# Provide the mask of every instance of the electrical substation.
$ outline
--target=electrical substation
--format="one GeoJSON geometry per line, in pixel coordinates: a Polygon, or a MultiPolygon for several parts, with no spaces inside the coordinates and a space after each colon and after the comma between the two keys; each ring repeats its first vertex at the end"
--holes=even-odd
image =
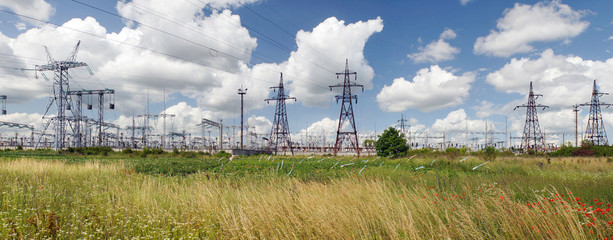
{"type": "MultiPolygon", "coordinates": [[[[357,72],[349,70],[348,60],[345,61],[345,71],[336,73],[337,79],[343,78],[343,83],[329,86],[330,90],[338,88],[343,91],[334,98],[341,105],[336,132],[316,131],[290,132],[286,101],[298,99],[287,95],[284,85],[283,73],[280,74],[279,84],[270,88],[275,95],[263,101],[276,103],[270,133],[256,133],[255,127],[244,123],[243,97],[247,94],[247,88],[240,86],[238,94],[241,100],[240,126],[226,124],[220,119],[201,118],[201,122],[194,126],[177,126],[175,122],[176,114],[167,114],[165,103],[162,113],[155,114],[149,113],[149,99],[143,113],[132,115],[130,126],[120,126],[105,119],[105,114],[116,110],[115,98],[122,93],[110,88],[96,89],[73,89],[70,82],[74,77],[68,70],[75,68],[84,68],[93,75],[87,63],[76,61],[81,42],[79,41],[65,60],[56,60],[45,46],[47,63],[23,71],[34,71],[36,77],[41,76],[52,83],[40,126],[10,121],[0,121],[0,146],[4,148],[15,148],[19,146],[26,149],[51,148],[56,150],[71,147],[105,146],[118,150],[126,148],[138,149],[147,148],[156,148],[168,151],[175,149],[194,151],[216,152],[222,150],[240,154],[268,153],[277,154],[312,154],[371,155],[375,153],[374,145],[364,143],[377,141],[377,130],[359,134],[354,115],[354,105],[358,103],[356,95],[352,93],[352,88],[365,88],[353,81],[357,80],[357,72]],[[53,73],[52,79],[46,76],[53,73]]],[[[599,100],[608,93],[600,92],[595,79],[590,102],[573,105],[572,110],[575,114],[575,130],[567,132],[548,132],[542,129],[536,112],[545,110],[549,107],[536,102],[542,95],[533,93],[532,81],[529,86],[528,103],[515,108],[527,108],[522,136],[512,136],[507,127],[507,122],[499,123],[485,121],[481,131],[469,130],[469,118],[465,119],[465,128],[446,131],[414,130],[403,113],[396,127],[404,135],[410,148],[428,148],[442,150],[451,147],[478,150],[486,147],[505,148],[520,151],[553,151],[560,145],[548,142],[549,138],[565,141],[574,140],[574,146],[585,140],[595,145],[609,145],[601,109],[612,106],[599,100]],[[578,129],[580,107],[589,107],[589,114],[584,132],[578,129]],[[499,130],[496,126],[504,125],[504,131],[499,130]]],[[[6,116],[10,107],[10,94],[0,95],[1,116],[6,116]]]]}

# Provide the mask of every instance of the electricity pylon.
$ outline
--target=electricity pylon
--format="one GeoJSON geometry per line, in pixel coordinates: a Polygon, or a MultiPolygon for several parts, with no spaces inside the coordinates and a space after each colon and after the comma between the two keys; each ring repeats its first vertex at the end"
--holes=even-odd
{"type": "Polygon", "coordinates": [[[273,98],[265,99],[268,104],[271,101],[277,101],[276,106],[275,115],[273,123],[271,132],[271,136],[269,140],[269,149],[273,150],[277,154],[279,146],[285,151],[288,147],[293,156],[293,151],[291,139],[289,126],[287,118],[286,106],[285,101],[288,100],[292,100],[296,101],[295,97],[286,96],[284,90],[283,77],[282,72],[280,76],[280,81],[278,86],[269,88],[277,92],[277,96],[273,98]]]}
{"type": "Polygon", "coordinates": [[[540,94],[534,94],[533,91],[532,82],[530,82],[530,89],[528,99],[528,103],[520,106],[516,106],[513,110],[523,107],[527,108],[526,117],[523,134],[521,147],[526,152],[531,149],[537,151],[544,150],[545,144],[544,136],[540,128],[538,119],[537,114],[537,108],[542,108],[544,109],[549,107],[544,105],[539,104],[537,105],[535,101],[538,97],[543,96],[540,94]]]}
{"type": "Polygon", "coordinates": [[[601,106],[609,107],[612,105],[610,104],[600,102],[600,97],[604,95],[608,95],[608,93],[604,93],[600,92],[596,83],[596,80],[594,80],[591,101],[590,103],[580,104],[580,106],[590,106],[590,113],[586,130],[586,137],[585,139],[595,145],[608,145],[608,141],[606,133],[605,127],[601,113],[601,106]]]}
{"type": "Polygon", "coordinates": [[[341,149],[345,139],[349,140],[351,147],[356,151],[358,158],[360,153],[359,149],[359,145],[352,104],[354,99],[357,105],[357,95],[352,95],[351,90],[352,87],[361,87],[363,92],[364,88],[361,84],[351,83],[350,78],[351,74],[355,76],[355,80],[357,80],[357,72],[350,72],[348,65],[348,61],[346,58],[346,67],[344,72],[336,73],[337,78],[342,75],[344,76],[343,84],[339,84],[328,87],[331,89],[337,87],[342,87],[343,91],[342,95],[336,95],[336,101],[342,100],[336,139],[334,149],[334,154],[335,156],[341,149]],[[342,130],[346,123],[350,129],[346,130],[342,130]]]}
{"type": "MultiPolygon", "coordinates": [[[[71,98],[68,94],[69,89],[69,77],[68,70],[72,68],[82,67],[86,67],[92,76],[93,74],[85,62],[77,62],[76,59],[80,44],[80,40],[74,48],[65,61],[56,61],[51,54],[45,45],[45,50],[47,54],[47,64],[43,65],[35,65],[35,71],[41,73],[45,79],[44,71],[54,71],[53,86],[43,118],[43,125],[42,132],[44,133],[52,122],[54,126],[55,133],[54,138],[55,150],[63,149],[65,146],[67,115],[66,117],[66,110],[75,109],[71,107],[71,98]],[[57,112],[55,117],[48,117],[50,107],[55,103],[57,112]]],[[[39,143],[45,134],[41,134],[41,135],[38,141],[39,143]]]]}

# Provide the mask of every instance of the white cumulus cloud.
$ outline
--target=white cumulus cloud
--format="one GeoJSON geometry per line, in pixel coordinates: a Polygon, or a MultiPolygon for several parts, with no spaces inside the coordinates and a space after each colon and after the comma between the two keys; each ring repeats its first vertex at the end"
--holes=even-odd
{"type": "Polygon", "coordinates": [[[440,36],[438,40],[430,43],[424,47],[419,47],[419,51],[415,53],[406,55],[416,63],[432,62],[433,63],[455,59],[454,58],[455,55],[461,51],[457,48],[452,46],[444,40],[453,39],[456,37],[456,33],[451,29],[446,29],[440,36]]]}
{"type": "MultiPolygon", "coordinates": [[[[44,21],[49,20],[51,16],[55,13],[55,10],[51,4],[44,0],[5,0],[0,2],[0,8],[7,8],[18,14],[27,16],[42,20],[44,21]]],[[[43,23],[36,21],[26,18],[22,18],[22,20],[34,25],[40,25],[43,23]]]]}
{"type": "Polygon", "coordinates": [[[572,104],[588,102],[590,99],[593,86],[593,80],[596,79],[598,84],[603,92],[608,92],[613,91],[613,58],[603,61],[597,61],[584,59],[580,57],[571,55],[567,56],[557,55],[550,48],[541,53],[538,58],[513,58],[503,67],[487,75],[486,81],[495,87],[497,91],[509,93],[518,93],[524,95],[528,94],[530,81],[532,81],[535,93],[544,94],[537,101],[542,104],[549,105],[553,108],[569,108],[572,104]]]}
{"type": "Polygon", "coordinates": [[[575,37],[588,28],[589,22],[582,20],[585,14],[583,11],[577,11],[558,0],[552,0],[529,5],[520,3],[516,3],[513,8],[504,10],[504,16],[497,21],[497,30],[492,30],[489,35],[477,38],[474,47],[475,54],[483,54],[503,57],[507,57],[517,53],[523,53],[531,51],[534,47],[530,44],[537,42],[549,42],[559,40],[565,40],[567,43],[571,38],[575,37]]]}
{"type": "Polygon", "coordinates": [[[433,65],[429,68],[424,68],[418,71],[415,77],[410,81],[403,78],[394,79],[393,83],[389,86],[385,85],[376,98],[380,109],[389,112],[400,112],[412,108],[425,112],[456,106],[463,103],[464,99],[468,97],[471,86],[470,84],[474,81],[476,76],[473,72],[467,72],[459,76],[454,74],[454,72],[443,69],[437,65],[433,65]]]}

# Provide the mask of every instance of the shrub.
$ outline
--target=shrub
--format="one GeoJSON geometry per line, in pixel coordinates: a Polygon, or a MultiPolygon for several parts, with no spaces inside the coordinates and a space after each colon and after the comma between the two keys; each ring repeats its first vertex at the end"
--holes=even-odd
{"type": "Polygon", "coordinates": [[[126,148],[122,150],[122,153],[125,154],[132,154],[133,152],[131,148],[126,148]]]}
{"type": "Polygon", "coordinates": [[[482,159],[487,161],[491,161],[495,160],[496,157],[498,152],[496,148],[492,146],[488,146],[481,150],[481,154],[480,154],[482,159]]]}
{"type": "Polygon", "coordinates": [[[222,150],[220,151],[214,155],[215,157],[220,158],[228,158],[232,155],[231,154],[226,152],[222,150]]]}
{"type": "Polygon", "coordinates": [[[404,138],[404,134],[400,133],[397,129],[391,127],[387,129],[383,133],[378,139],[376,143],[376,147],[377,155],[383,157],[393,157],[402,156],[406,153],[409,148],[406,144],[406,139],[404,138]]]}

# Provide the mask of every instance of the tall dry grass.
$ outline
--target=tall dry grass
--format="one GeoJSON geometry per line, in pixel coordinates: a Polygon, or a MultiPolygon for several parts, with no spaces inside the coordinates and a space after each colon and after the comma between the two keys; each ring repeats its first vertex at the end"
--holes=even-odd
{"type": "Polygon", "coordinates": [[[513,190],[493,183],[465,187],[464,191],[437,190],[423,181],[417,180],[411,185],[385,178],[373,178],[356,176],[321,182],[301,180],[289,177],[219,178],[203,173],[185,177],[173,177],[138,174],[126,169],[120,163],[100,165],[96,163],[70,164],[23,159],[0,162],[0,238],[102,238],[106,239],[145,238],[153,239],[168,238],[280,239],[529,239],[574,239],[611,237],[613,230],[606,220],[613,220],[611,215],[601,215],[594,221],[583,212],[576,211],[578,204],[574,196],[554,190],[533,194],[533,201],[528,204],[513,199],[513,190]],[[593,226],[584,226],[589,222],[595,222],[593,226]]]}

